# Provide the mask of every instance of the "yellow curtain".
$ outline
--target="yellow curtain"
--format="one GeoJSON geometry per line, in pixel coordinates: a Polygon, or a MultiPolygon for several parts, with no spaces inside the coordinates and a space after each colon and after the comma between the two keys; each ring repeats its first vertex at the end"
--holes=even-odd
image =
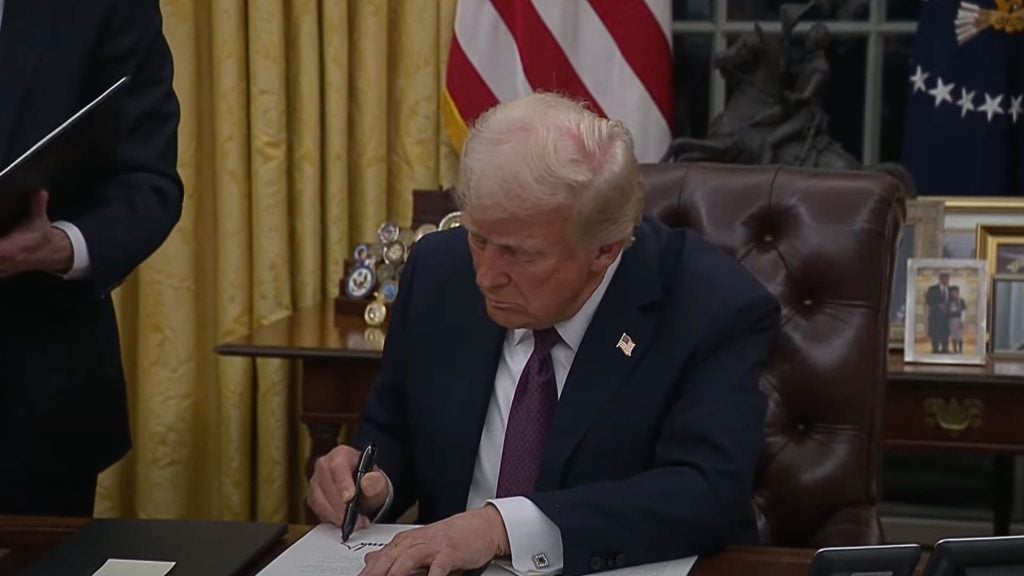
{"type": "Polygon", "coordinates": [[[166,243],[116,294],[132,418],[134,451],[101,476],[96,509],[97,516],[282,520],[302,496],[305,441],[294,416],[296,368],[284,361],[219,358],[212,347],[335,295],[345,259],[354,243],[370,240],[386,218],[408,226],[411,219],[411,190],[451,184],[457,162],[442,128],[440,99],[456,0],[162,0],[164,27],[175,60],[175,86],[182,108],[178,165],[187,190],[183,218],[166,243]]]}

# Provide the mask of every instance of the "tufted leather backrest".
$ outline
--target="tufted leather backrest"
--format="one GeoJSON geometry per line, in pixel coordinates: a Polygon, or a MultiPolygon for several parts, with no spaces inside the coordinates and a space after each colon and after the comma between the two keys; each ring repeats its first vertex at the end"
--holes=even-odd
{"type": "MultiPolygon", "coordinates": [[[[647,189],[645,212],[673,227],[687,226],[733,255],[757,277],[779,301],[783,310],[781,331],[772,360],[760,383],[769,400],[765,434],[766,442],[755,490],[754,503],[762,545],[810,547],[873,544],[882,541],[878,510],[883,410],[886,379],[888,306],[897,238],[905,210],[902,184],[886,174],[871,172],[829,172],[783,167],[706,164],[653,164],[641,166],[647,189]]],[[[449,194],[415,191],[413,225],[437,221],[455,206],[449,194]]]]}
{"type": "Polygon", "coordinates": [[[902,184],[882,173],[813,171],[786,167],[701,164],[657,164],[642,166],[647,189],[646,212],[673,227],[687,226],[733,255],[775,295],[782,308],[781,332],[770,365],[762,377],[761,388],[770,399],[765,430],[766,448],[760,466],[754,501],[762,545],[813,547],[880,543],[881,529],[877,511],[887,353],[887,329],[890,286],[898,234],[905,211],[902,184]]]}

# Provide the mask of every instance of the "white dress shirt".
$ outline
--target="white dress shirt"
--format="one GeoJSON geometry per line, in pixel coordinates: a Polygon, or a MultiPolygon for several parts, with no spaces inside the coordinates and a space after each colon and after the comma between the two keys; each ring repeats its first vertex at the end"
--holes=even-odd
{"type": "MultiPolygon", "coordinates": [[[[514,329],[506,332],[501,358],[497,369],[492,397],[489,404],[478,450],[478,454],[467,502],[467,510],[478,508],[488,503],[492,504],[500,511],[509,539],[511,554],[511,566],[506,562],[501,562],[518,574],[549,574],[561,571],[563,564],[563,551],[560,530],[535,504],[525,497],[495,498],[504,440],[510,409],[519,379],[533,350],[534,344],[533,332],[527,329],[514,329]]],[[[558,395],[560,396],[579,346],[621,260],[621,253],[607,270],[601,282],[589,298],[573,317],[554,326],[562,340],[551,349],[558,395]]]]}
{"type": "MultiPolygon", "coordinates": [[[[91,269],[90,261],[86,242],[78,227],[70,222],[64,221],[52,222],[53,227],[60,229],[69,239],[71,243],[73,255],[73,263],[71,269],[62,276],[66,279],[75,279],[87,276],[91,269]]],[[[0,0],[0,30],[2,30],[3,15],[4,9],[4,0],[0,0]]]]}

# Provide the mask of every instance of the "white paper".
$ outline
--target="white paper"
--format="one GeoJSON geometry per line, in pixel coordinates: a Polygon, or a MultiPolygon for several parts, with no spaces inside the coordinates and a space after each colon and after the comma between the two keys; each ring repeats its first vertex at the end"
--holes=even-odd
{"type": "MultiPolygon", "coordinates": [[[[398,533],[417,527],[413,525],[393,525],[375,524],[354,533],[347,543],[342,543],[340,527],[326,523],[317,526],[285,551],[256,576],[357,576],[364,567],[364,556],[387,545],[398,533]]],[[[695,557],[604,572],[601,576],[686,576],[698,559],[695,557]]],[[[510,574],[494,563],[484,572],[483,576],[506,576],[510,574]]]]}
{"type": "Polygon", "coordinates": [[[115,559],[108,559],[100,569],[95,572],[92,576],[164,576],[175,566],[175,562],[150,561],[115,559]]]}
{"type": "Polygon", "coordinates": [[[368,552],[378,550],[388,544],[397,533],[416,527],[412,525],[390,525],[376,524],[354,532],[347,543],[342,543],[340,527],[332,524],[325,523],[317,526],[285,551],[256,576],[356,576],[365,566],[363,559],[368,552]]]}

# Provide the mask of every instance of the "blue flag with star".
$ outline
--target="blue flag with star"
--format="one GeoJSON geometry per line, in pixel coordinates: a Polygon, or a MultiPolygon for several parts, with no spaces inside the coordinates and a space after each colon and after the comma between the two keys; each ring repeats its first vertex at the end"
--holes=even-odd
{"type": "Polygon", "coordinates": [[[913,175],[918,192],[923,195],[1024,196],[1024,26],[1024,0],[925,0],[921,5],[914,57],[910,67],[909,94],[901,161],[913,175]]]}

